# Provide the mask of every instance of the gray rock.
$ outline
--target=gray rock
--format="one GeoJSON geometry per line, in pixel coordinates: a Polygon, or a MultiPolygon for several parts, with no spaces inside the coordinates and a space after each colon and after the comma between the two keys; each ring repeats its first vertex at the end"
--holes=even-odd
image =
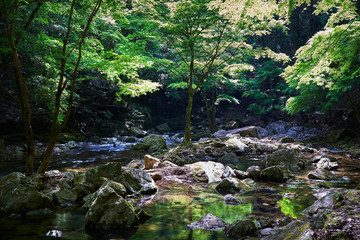
{"type": "Polygon", "coordinates": [[[98,190],[97,195],[95,199],[92,203],[85,217],[86,223],[86,228],[105,230],[113,229],[122,230],[128,229],[139,222],[139,218],[135,212],[134,207],[122,197],[115,192],[111,187],[106,185],[98,190]]]}
{"type": "Polygon", "coordinates": [[[336,178],[336,176],[334,174],[327,170],[323,169],[317,169],[314,171],[309,172],[308,177],[310,179],[329,180],[335,180],[336,178]]]}
{"type": "Polygon", "coordinates": [[[234,121],[227,122],[225,125],[225,130],[228,130],[238,128],[238,123],[237,122],[233,120],[234,121]]]}
{"type": "Polygon", "coordinates": [[[171,132],[170,131],[170,129],[167,123],[163,123],[161,124],[156,126],[155,129],[161,133],[171,132]]]}
{"type": "Polygon", "coordinates": [[[209,213],[200,218],[200,220],[187,225],[187,228],[193,230],[198,229],[202,229],[214,231],[223,230],[226,228],[227,224],[223,221],[215,216],[209,213]]]}
{"type": "Polygon", "coordinates": [[[167,149],[166,143],[165,139],[162,136],[158,135],[152,134],[148,136],[147,136],[142,139],[141,139],[140,143],[135,144],[133,147],[136,150],[143,150],[153,152],[155,152],[163,149],[167,149]]]}
{"type": "Polygon", "coordinates": [[[307,223],[299,220],[295,220],[284,227],[279,229],[264,239],[267,240],[292,239],[290,240],[314,240],[313,236],[314,232],[310,229],[310,225],[307,223]]]}
{"type": "Polygon", "coordinates": [[[219,162],[223,164],[233,164],[238,162],[238,159],[235,153],[226,153],[226,154],[222,156],[222,157],[218,159],[218,163],[219,162]]]}
{"type": "Polygon", "coordinates": [[[325,158],[329,159],[331,162],[337,162],[337,159],[335,157],[328,155],[322,154],[324,155],[318,155],[313,157],[312,159],[312,163],[316,163],[320,161],[320,159],[325,158]]]}
{"type": "Polygon", "coordinates": [[[88,170],[85,174],[86,182],[94,184],[96,187],[100,187],[106,180],[107,179],[111,180],[117,178],[118,181],[122,182],[124,181],[123,174],[123,170],[120,162],[112,162],[102,165],[100,165],[92,169],[88,170]]]}
{"type": "Polygon", "coordinates": [[[334,170],[339,168],[339,164],[336,162],[331,162],[329,158],[322,158],[315,164],[316,168],[321,169],[330,170],[334,170]]]}
{"type": "Polygon", "coordinates": [[[240,179],[250,178],[248,177],[250,177],[248,172],[244,171],[240,171],[240,170],[235,169],[233,170],[234,172],[236,177],[240,179]]]}
{"type": "Polygon", "coordinates": [[[25,213],[32,210],[40,209],[45,208],[49,208],[52,204],[53,199],[51,194],[47,194],[40,191],[41,184],[39,184],[40,180],[35,177],[31,178],[27,177],[20,173],[12,173],[0,179],[0,208],[2,208],[8,213],[25,213]]]}
{"type": "Polygon", "coordinates": [[[259,138],[259,136],[258,127],[254,126],[248,126],[246,127],[240,128],[227,131],[228,134],[239,134],[244,137],[248,136],[249,137],[254,137],[259,138]]]}
{"type": "Polygon", "coordinates": [[[264,181],[281,182],[285,182],[289,179],[292,178],[291,174],[287,168],[283,166],[277,165],[269,167],[261,171],[260,175],[260,179],[264,181]]]}
{"type": "Polygon", "coordinates": [[[140,169],[136,169],[128,168],[129,169],[124,169],[124,175],[118,179],[114,177],[114,181],[120,182],[124,185],[128,192],[133,193],[153,193],[157,191],[157,188],[155,183],[151,176],[145,171],[140,169]]]}
{"type": "Polygon", "coordinates": [[[233,239],[239,239],[239,238],[253,234],[256,230],[256,227],[254,223],[250,220],[246,220],[244,221],[238,221],[228,226],[226,230],[225,229],[226,236],[227,236],[233,239]]]}
{"type": "Polygon", "coordinates": [[[74,141],[70,141],[66,143],[65,142],[65,146],[69,148],[70,149],[75,149],[79,148],[79,144],[74,141]]]}
{"type": "Polygon", "coordinates": [[[232,195],[230,194],[228,194],[226,195],[222,198],[222,200],[226,205],[240,205],[242,202],[238,199],[232,195]]]}
{"type": "Polygon", "coordinates": [[[192,169],[193,175],[202,175],[205,171],[206,177],[203,178],[207,178],[209,183],[217,182],[221,181],[222,177],[224,174],[225,168],[223,164],[216,162],[209,161],[207,162],[200,161],[192,164],[187,164],[183,166],[188,167],[192,169]]]}
{"type": "Polygon", "coordinates": [[[227,166],[226,165],[223,176],[225,178],[232,177],[236,177],[236,175],[234,171],[231,167],[227,166]]]}
{"type": "Polygon", "coordinates": [[[225,143],[228,148],[237,152],[241,153],[245,152],[249,150],[249,147],[238,138],[234,137],[233,137],[229,139],[228,139],[225,143]]]}
{"type": "Polygon", "coordinates": [[[255,180],[259,178],[260,177],[261,169],[259,166],[252,166],[248,167],[246,171],[251,179],[255,179],[255,180]]]}
{"type": "Polygon", "coordinates": [[[139,138],[144,137],[148,134],[147,132],[137,127],[131,127],[130,129],[130,133],[134,136],[139,138]]]}
{"type": "Polygon", "coordinates": [[[59,191],[54,192],[54,199],[56,202],[57,203],[61,205],[69,203],[74,203],[77,199],[77,195],[76,191],[72,191],[68,189],[64,189],[59,191]]]}
{"type": "Polygon", "coordinates": [[[278,165],[285,166],[290,169],[290,170],[295,171],[299,170],[298,163],[299,165],[299,160],[297,156],[297,152],[293,149],[283,149],[275,151],[271,154],[266,155],[265,158],[266,166],[271,166],[278,165]]]}
{"type": "Polygon", "coordinates": [[[249,179],[240,180],[236,178],[230,177],[231,178],[226,178],[221,181],[216,187],[216,190],[221,192],[225,192],[242,191],[240,192],[251,190],[255,187],[255,184],[253,180],[249,179]]]}
{"type": "Polygon", "coordinates": [[[287,131],[288,127],[288,123],[286,123],[282,121],[276,121],[278,122],[274,122],[266,126],[266,128],[265,128],[269,133],[271,135],[285,134],[287,131]]]}

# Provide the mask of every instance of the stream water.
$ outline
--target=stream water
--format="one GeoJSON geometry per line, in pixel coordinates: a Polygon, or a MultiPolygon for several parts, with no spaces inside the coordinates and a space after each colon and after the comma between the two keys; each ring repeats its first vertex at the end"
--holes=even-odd
{"type": "MultiPolygon", "coordinates": [[[[171,184],[160,184],[158,193],[150,198],[143,208],[152,217],[143,224],[123,234],[110,234],[106,236],[89,235],[85,230],[85,217],[77,205],[59,208],[49,215],[40,217],[30,216],[23,218],[16,218],[0,217],[0,225],[1,239],[52,239],[45,235],[51,230],[61,231],[63,239],[167,239],[185,239],[189,240],[214,239],[227,239],[222,231],[191,230],[187,229],[187,224],[198,220],[207,213],[211,213],[227,223],[232,223],[238,220],[266,218],[279,219],[287,215],[296,218],[303,209],[311,205],[316,199],[315,194],[319,191],[315,183],[308,180],[306,176],[309,169],[305,169],[291,182],[284,184],[269,183],[265,184],[259,183],[258,190],[237,194],[236,197],[243,203],[236,206],[228,206],[221,201],[222,195],[217,192],[214,185],[195,187],[189,185],[171,184]]],[[[133,159],[142,158],[145,153],[129,150],[130,145],[124,145],[116,147],[110,144],[101,145],[83,144],[80,148],[63,153],[54,155],[50,169],[58,169],[64,171],[73,171],[84,170],[111,161],[119,161],[125,165],[133,159]]],[[[261,165],[263,160],[253,157],[239,160],[238,166],[244,170],[255,162],[261,165]]],[[[333,183],[340,187],[354,187],[355,183],[346,178],[333,183]]],[[[21,167],[12,166],[7,172],[22,170],[21,167]]],[[[4,170],[5,166],[1,166],[1,174],[5,174],[4,170]]]]}

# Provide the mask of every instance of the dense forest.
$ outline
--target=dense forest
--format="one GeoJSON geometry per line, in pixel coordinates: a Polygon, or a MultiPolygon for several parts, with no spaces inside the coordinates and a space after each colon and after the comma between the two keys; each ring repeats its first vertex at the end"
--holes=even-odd
{"type": "Polygon", "coordinates": [[[336,239],[360,239],[360,81],[360,1],[347,0],[66,0],[0,0],[0,228],[6,239],[49,239],[57,237],[65,239],[336,239]]]}

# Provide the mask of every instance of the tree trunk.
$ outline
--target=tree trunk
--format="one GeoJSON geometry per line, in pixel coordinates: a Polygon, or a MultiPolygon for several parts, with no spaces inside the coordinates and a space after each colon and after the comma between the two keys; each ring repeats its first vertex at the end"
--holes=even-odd
{"type": "Polygon", "coordinates": [[[6,9],[5,1],[2,1],[3,8],[2,10],[4,17],[6,27],[6,31],[11,49],[17,76],[16,81],[17,90],[19,99],[21,104],[23,120],[24,122],[24,127],[26,140],[27,152],[26,175],[28,176],[32,175],[33,171],[35,154],[35,147],[32,127],[31,124],[31,111],[30,106],[28,100],[27,83],[24,77],[21,72],[20,66],[20,62],[17,51],[14,39],[14,29],[16,18],[14,18],[10,24],[8,16],[6,9]]]}
{"type": "Polygon", "coordinates": [[[209,130],[213,133],[217,131],[217,128],[215,118],[216,112],[215,108],[214,93],[214,89],[212,89],[212,103],[210,104],[206,94],[205,90],[201,89],[201,93],[204,101],[205,102],[207,119],[208,120],[209,130]]]}
{"type": "Polygon", "coordinates": [[[193,103],[193,101],[194,95],[190,93],[188,95],[188,104],[186,109],[185,118],[185,133],[184,138],[182,144],[189,144],[191,141],[191,114],[193,103]]]}

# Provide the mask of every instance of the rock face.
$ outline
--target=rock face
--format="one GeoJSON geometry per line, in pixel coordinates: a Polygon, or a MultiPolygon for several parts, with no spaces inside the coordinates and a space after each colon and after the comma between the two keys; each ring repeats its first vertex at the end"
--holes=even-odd
{"type": "Polygon", "coordinates": [[[148,136],[147,136],[142,139],[141,139],[140,143],[135,144],[133,147],[136,150],[143,150],[153,152],[155,152],[163,149],[167,149],[166,141],[165,140],[162,136],[153,134],[148,136]]]}
{"type": "Polygon", "coordinates": [[[271,154],[267,155],[266,155],[265,159],[266,163],[267,166],[271,166],[278,165],[285,166],[291,170],[296,172],[299,168],[298,163],[299,165],[299,160],[297,156],[296,151],[293,149],[280,149],[282,150],[278,150],[271,154]]]}
{"type": "Polygon", "coordinates": [[[8,214],[13,213],[25,213],[29,211],[43,208],[47,208],[51,206],[53,200],[52,195],[40,192],[41,184],[36,179],[26,178],[23,174],[15,172],[4,177],[0,180],[0,208],[3,208],[8,214]]]}
{"type": "Polygon", "coordinates": [[[199,229],[211,230],[212,231],[224,230],[227,225],[225,222],[213,215],[209,213],[200,218],[200,220],[187,225],[187,228],[192,230],[199,229]]]}
{"type": "Polygon", "coordinates": [[[204,177],[201,177],[208,180],[206,181],[210,183],[214,182],[218,182],[222,179],[225,169],[224,165],[220,163],[210,161],[206,162],[201,161],[192,164],[188,164],[184,166],[192,169],[193,175],[197,178],[196,176],[200,177],[202,176],[204,177]],[[203,176],[204,174],[207,176],[203,176]]]}
{"type": "Polygon", "coordinates": [[[261,171],[260,175],[260,179],[264,181],[283,182],[285,182],[292,177],[290,172],[289,171],[285,166],[276,165],[274,166],[268,167],[261,171]]]}
{"type": "Polygon", "coordinates": [[[277,240],[281,239],[302,240],[313,240],[313,232],[310,228],[309,224],[305,222],[298,220],[297,220],[290,223],[284,227],[279,229],[274,233],[264,239],[265,240],[277,240]]]}
{"type": "Polygon", "coordinates": [[[128,202],[114,191],[111,187],[106,185],[98,190],[96,194],[96,198],[91,204],[89,210],[85,216],[86,222],[86,227],[88,228],[105,230],[114,229],[120,230],[123,229],[127,229],[139,222],[139,218],[135,212],[134,207],[128,202]]]}
{"type": "Polygon", "coordinates": [[[225,232],[227,236],[233,239],[238,239],[242,237],[250,235],[256,231],[256,227],[254,223],[250,220],[246,220],[244,221],[238,221],[228,226],[225,232]]]}

